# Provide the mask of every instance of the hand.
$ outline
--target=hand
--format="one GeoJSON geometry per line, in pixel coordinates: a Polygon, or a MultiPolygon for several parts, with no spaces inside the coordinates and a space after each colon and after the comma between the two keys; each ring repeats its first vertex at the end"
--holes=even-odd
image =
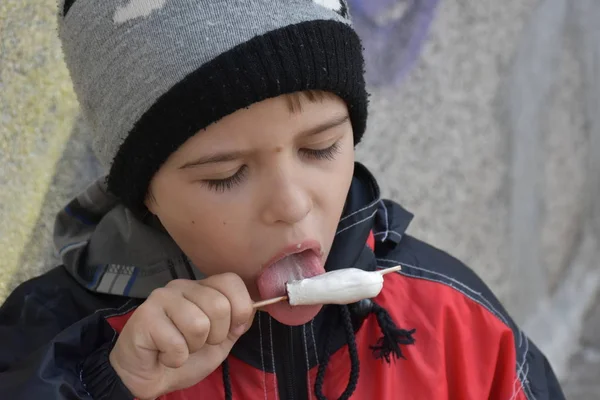
{"type": "Polygon", "coordinates": [[[154,290],[145,302],[137,308],[124,327],[109,357],[111,364],[125,385],[138,400],[155,399],[163,394],[193,386],[210,374],[224,361],[234,344],[250,327],[254,314],[253,304],[247,289],[241,278],[231,272],[213,276],[200,281],[174,280],[165,287],[154,290]]]}

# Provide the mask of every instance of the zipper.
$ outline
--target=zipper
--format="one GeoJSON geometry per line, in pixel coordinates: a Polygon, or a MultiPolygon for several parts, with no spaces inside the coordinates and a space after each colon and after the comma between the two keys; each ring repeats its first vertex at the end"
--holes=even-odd
{"type": "Polygon", "coordinates": [[[274,321],[273,337],[275,354],[275,368],[277,380],[279,396],[280,400],[308,400],[308,391],[306,378],[307,374],[307,369],[304,358],[299,356],[304,350],[302,346],[302,337],[299,327],[294,327],[286,326],[274,321]]]}

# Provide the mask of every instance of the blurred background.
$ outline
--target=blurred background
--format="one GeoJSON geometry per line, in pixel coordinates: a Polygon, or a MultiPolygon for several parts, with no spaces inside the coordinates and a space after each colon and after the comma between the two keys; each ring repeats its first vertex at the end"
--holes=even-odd
{"type": "MultiPolygon", "coordinates": [[[[563,383],[568,399],[595,400],[600,399],[600,93],[600,0],[350,0],[350,9],[366,49],[368,82],[372,96],[368,131],[357,155],[378,177],[385,196],[397,200],[417,216],[409,231],[465,261],[489,284],[521,326],[545,352],[563,383]]],[[[55,0],[0,0],[0,287],[0,302],[21,282],[58,264],[51,240],[54,214],[72,197],[103,172],[91,153],[56,35],[55,0]]]]}

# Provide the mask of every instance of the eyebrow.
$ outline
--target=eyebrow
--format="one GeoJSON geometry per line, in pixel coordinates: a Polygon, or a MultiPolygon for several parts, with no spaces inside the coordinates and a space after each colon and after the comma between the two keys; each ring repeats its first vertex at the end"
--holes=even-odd
{"type": "MultiPolygon", "coordinates": [[[[233,161],[242,157],[249,153],[246,151],[232,151],[230,152],[216,153],[207,155],[186,163],[179,167],[179,169],[185,169],[199,166],[207,164],[233,161]]],[[[342,125],[349,120],[348,114],[336,117],[326,122],[309,129],[300,133],[299,136],[310,137],[316,135],[335,127],[342,125]]]]}

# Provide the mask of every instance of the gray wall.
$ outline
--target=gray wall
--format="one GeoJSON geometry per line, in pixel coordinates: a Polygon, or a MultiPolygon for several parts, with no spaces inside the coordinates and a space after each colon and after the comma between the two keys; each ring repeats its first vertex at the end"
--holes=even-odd
{"type": "Polygon", "coordinates": [[[374,93],[369,133],[360,149],[360,158],[380,176],[384,192],[417,214],[412,232],[464,260],[485,279],[517,320],[549,356],[574,398],[599,399],[600,387],[595,385],[600,373],[600,341],[593,339],[600,323],[594,315],[599,278],[598,257],[598,186],[600,182],[600,2],[592,0],[442,1],[419,63],[399,88],[377,88],[374,93]],[[571,366],[585,361],[589,363],[570,374],[571,366]]]}

